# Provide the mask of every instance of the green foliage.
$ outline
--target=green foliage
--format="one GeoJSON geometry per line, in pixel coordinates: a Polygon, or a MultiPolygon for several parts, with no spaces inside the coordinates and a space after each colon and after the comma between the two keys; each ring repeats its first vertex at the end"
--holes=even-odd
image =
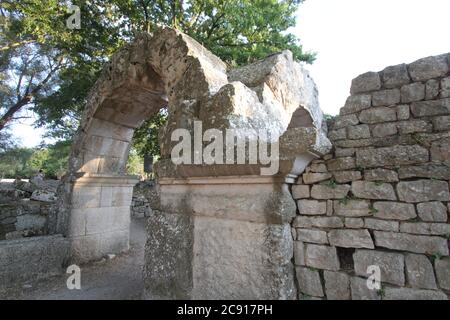
{"type": "Polygon", "coordinates": [[[133,148],[130,151],[126,167],[127,174],[134,175],[144,175],[143,165],[144,165],[142,157],[138,154],[137,150],[133,148]]]}
{"type": "Polygon", "coordinates": [[[158,156],[160,153],[160,149],[158,139],[158,132],[162,125],[166,124],[167,118],[167,110],[162,108],[159,112],[145,122],[140,128],[135,131],[133,138],[133,147],[137,152],[140,157],[144,157],[145,155],[149,155],[158,156]]]}

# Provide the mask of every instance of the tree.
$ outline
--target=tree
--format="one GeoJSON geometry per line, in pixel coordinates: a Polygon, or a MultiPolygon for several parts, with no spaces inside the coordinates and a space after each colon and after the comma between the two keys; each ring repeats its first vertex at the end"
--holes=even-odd
{"type": "MultiPolygon", "coordinates": [[[[36,125],[49,127],[51,135],[63,139],[70,139],[77,127],[88,93],[98,76],[103,64],[117,48],[127,41],[132,40],[136,32],[152,32],[160,26],[170,26],[187,33],[232,66],[236,66],[248,63],[280,50],[290,49],[298,60],[310,63],[314,60],[314,54],[303,51],[298,39],[287,31],[296,24],[294,14],[302,0],[110,0],[72,1],[81,8],[81,29],[70,30],[65,24],[68,17],[66,0],[1,0],[0,15],[9,25],[0,31],[0,59],[2,71],[0,79],[0,132],[9,123],[20,116],[23,108],[31,108],[39,117],[36,125]]],[[[143,129],[137,131],[135,137],[137,141],[134,145],[140,154],[157,152],[155,133],[164,120],[157,117],[147,122],[143,129]]]]}

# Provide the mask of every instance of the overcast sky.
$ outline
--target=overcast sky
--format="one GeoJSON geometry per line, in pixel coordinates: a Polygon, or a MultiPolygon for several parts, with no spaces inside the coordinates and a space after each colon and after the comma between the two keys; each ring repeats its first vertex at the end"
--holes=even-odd
{"type": "MultiPolygon", "coordinates": [[[[319,88],[321,108],[328,114],[336,115],[348,96],[351,80],[358,75],[367,71],[379,71],[390,65],[408,63],[423,57],[450,52],[450,0],[306,0],[300,7],[298,14],[298,24],[294,31],[302,41],[305,49],[317,52],[317,59],[312,66],[308,67],[319,88]]],[[[21,141],[23,145],[31,147],[40,143],[43,130],[37,130],[26,124],[13,126],[13,132],[21,141]]]]}

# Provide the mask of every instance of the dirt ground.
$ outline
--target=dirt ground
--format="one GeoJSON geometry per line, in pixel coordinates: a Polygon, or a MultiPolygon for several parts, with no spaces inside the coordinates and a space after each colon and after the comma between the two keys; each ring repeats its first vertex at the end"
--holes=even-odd
{"type": "Polygon", "coordinates": [[[81,266],[81,290],[68,290],[66,283],[67,279],[70,275],[64,274],[44,280],[23,284],[19,287],[11,289],[5,292],[0,292],[0,299],[50,300],[82,300],[123,299],[141,299],[143,290],[142,269],[144,262],[144,247],[146,239],[145,226],[145,218],[132,219],[131,223],[130,246],[130,251],[110,259],[104,259],[101,261],[81,266]]]}

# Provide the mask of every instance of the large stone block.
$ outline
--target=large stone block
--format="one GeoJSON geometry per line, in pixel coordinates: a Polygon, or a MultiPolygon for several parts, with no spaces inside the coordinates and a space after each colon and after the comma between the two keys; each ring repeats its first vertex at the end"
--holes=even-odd
{"type": "Polygon", "coordinates": [[[441,180],[450,180],[450,168],[449,166],[434,164],[422,164],[424,165],[410,166],[404,166],[399,169],[399,175],[400,179],[417,178],[429,178],[441,180]]]}
{"type": "Polygon", "coordinates": [[[410,120],[408,121],[401,121],[397,123],[397,126],[400,134],[403,135],[416,133],[420,133],[431,132],[432,130],[432,125],[430,122],[422,120],[410,120]]]}
{"type": "Polygon", "coordinates": [[[368,125],[364,124],[360,125],[352,126],[347,127],[347,135],[348,139],[361,139],[370,138],[371,136],[370,129],[368,125]]]}
{"type": "Polygon", "coordinates": [[[311,193],[311,197],[315,199],[341,199],[345,198],[350,190],[350,185],[337,185],[333,186],[325,185],[314,185],[312,188],[311,193]]]}
{"type": "Polygon", "coordinates": [[[369,124],[373,124],[382,122],[395,121],[397,120],[396,110],[394,108],[384,107],[376,107],[378,108],[373,108],[364,110],[360,113],[359,117],[359,121],[362,123],[369,124]]]}
{"type": "Polygon", "coordinates": [[[437,253],[443,255],[448,255],[449,251],[446,239],[440,237],[424,236],[401,233],[378,231],[374,231],[375,241],[376,246],[396,250],[402,250],[417,253],[429,254],[430,255],[437,253]]]}
{"type": "Polygon", "coordinates": [[[402,286],[405,284],[404,266],[404,258],[402,254],[371,250],[357,250],[353,255],[354,266],[356,274],[360,276],[367,277],[371,274],[367,274],[368,266],[376,266],[380,268],[381,274],[381,282],[391,283],[392,284],[402,286]]]}
{"type": "Polygon", "coordinates": [[[354,169],[356,167],[355,163],[355,159],[352,157],[342,157],[340,158],[334,159],[327,161],[327,167],[329,171],[338,171],[354,169]]]}
{"type": "Polygon", "coordinates": [[[367,199],[382,200],[396,200],[396,196],[393,188],[391,184],[383,183],[379,184],[375,182],[365,181],[354,181],[351,188],[353,195],[359,198],[367,199]]]}
{"type": "Polygon", "coordinates": [[[397,191],[399,198],[399,200],[412,203],[432,201],[450,201],[450,196],[448,184],[446,181],[426,180],[419,180],[415,181],[403,181],[397,184],[397,191]]]}
{"type": "Polygon", "coordinates": [[[368,280],[366,279],[361,278],[357,277],[351,277],[350,282],[351,290],[351,294],[352,300],[381,300],[381,298],[376,289],[369,289],[368,285],[367,284],[368,280]]]}
{"type": "Polygon", "coordinates": [[[340,113],[341,115],[345,115],[359,112],[360,111],[368,108],[371,107],[371,95],[369,94],[360,94],[358,95],[353,95],[348,97],[345,104],[343,108],[340,109],[340,113]]]}
{"type": "Polygon", "coordinates": [[[305,262],[307,266],[315,268],[335,271],[339,270],[340,266],[338,255],[335,247],[325,246],[324,245],[306,244],[305,262]]]}
{"type": "Polygon", "coordinates": [[[373,249],[374,245],[371,237],[368,231],[365,229],[358,230],[354,229],[349,230],[347,229],[336,229],[330,231],[328,235],[330,244],[334,246],[348,248],[368,248],[373,249]]]}
{"type": "Polygon", "coordinates": [[[327,210],[326,202],[324,201],[310,200],[300,200],[299,199],[298,204],[299,213],[303,215],[322,215],[326,214],[327,210]]]}
{"type": "Polygon", "coordinates": [[[313,217],[301,216],[297,216],[294,220],[293,225],[294,227],[299,228],[309,228],[313,227],[322,228],[340,228],[344,226],[342,219],[338,217],[313,217]]]}
{"type": "Polygon", "coordinates": [[[332,176],[332,174],[330,173],[305,173],[302,175],[303,181],[306,184],[312,184],[323,181],[329,180],[332,176]]]}
{"type": "Polygon", "coordinates": [[[360,171],[337,171],[332,173],[337,183],[345,183],[358,180],[361,180],[362,176],[360,171]]]}
{"type": "Polygon", "coordinates": [[[431,79],[426,82],[426,95],[425,99],[427,100],[431,100],[437,98],[439,95],[440,88],[439,84],[439,80],[435,79],[431,79]]]}
{"type": "Polygon", "coordinates": [[[391,170],[380,168],[376,168],[378,169],[365,170],[364,173],[364,180],[371,181],[392,182],[397,182],[399,181],[397,172],[391,170]]]}
{"type": "Polygon", "coordinates": [[[450,259],[448,258],[445,258],[441,259],[436,259],[434,263],[435,267],[437,280],[440,288],[447,290],[450,290],[450,259]]]}
{"type": "Polygon", "coordinates": [[[361,149],[356,151],[356,164],[359,166],[369,168],[373,167],[394,166],[425,163],[429,161],[429,154],[427,149],[418,145],[397,145],[397,146],[368,149],[361,149]]]}
{"type": "Polygon", "coordinates": [[[373,206],[375,210],[374,217],[382,219],[403,220],[407,220],[416,218],[416,213],[415,208],[413,204],[409,204],[397,202],[374,202],[373,206]]]}
{"type": "Polygon", "coordinates": [[[379,74],[376,72],[369,72],[362,74],[352,80],[351,88],[350,91],[352,95],[357,93],[361,93],[366,92],[378,90],[381,88],[381,80],[379,74]]]}
{"type": "Polygon", "coordinates": [[[326,296],[328,300],[350,300],[350,279],[347,274],[342,272],[324,271],[325,290],[326,296]]]}
{"type": "Polygon", "coordinates": [[[447,222],[447,209],[445,205],[440,202],[434,201],[435,202],[431,202],[419,203],[417,206],[418,215],[422,221],[433,222],[447,222]]]}
{"type": "Polygon", "coordinates": [[[448,164],[450,163],[450,138],[445,138],[437,141],[434,141],[431,146],[430,152],[432,161],[441,162],[448,164]]]}
{"type": "Polygon", "coordinates": [[[450,116],[438,116],[433,118],[433,122],[434,130],[437,131],[450,131],[450,116]]]}
{"type": "Polygon", "coordinates": [[[412,103],[410,108],[412,113],[415,117],[422,117],[431,116],[446,115],[450,114],[450,98],[443,98],[445,99],[425,101],[415,102],[412,103]]]}
{"type": "Polygon", "coordinates": [[[397,221],[389,221],[377,219],[369,218],[365,218],[364,221],[364,227],[367,229],[377,230],[386,231],[391,231],[398,232],[399,230],[399,222],[397,221]]]}
{"type": "Polygon", "coordinates": [[[302,199],[309,198],[310,196],[310,187],[306,185],[293,185],[292,188],[292,195],[294,199],[302,199]]]}
{"type": "Polygon", "coordinates": [[[402,86],[401,89],[401,102],[404,103],[408,103],[425,99],[425,85],[419,82],[418,83],[414,83],[402,86]]]}
{"type": "Polygon", "coordinates": [[[378,138],[380,138],[390,136],[397,134],[398,130],[397,127],[397,123],[382,123],[375,125],[372,129],[372,133],[373,137],[378,138]]]}
{"type": "Polygon", "coordinates": [[[315,297],[323,297],[324,295],[320,277],[319,272],[306,267],[296,267],[296,271],[298,284],[300,291],[304,294],[309,295],[315,297]]]}
{"type": "Polygon", "coordinates": [[[336,118],[334,121],[332,128],[335,129],[346,128],[344,127],[355,125],[359,123],[359,121],[358,117],[354,114],[349,114],[351,115],[342,115],[336,118]]]}
{"type": "Polygon", "coordinates": [[[406,64],[399,64],[401,65],[390,66],[384,69],[381,73],[381,75],[384,87],[389,88],[394,88],[399,87],[402,85],[407,84],[410,82],[410,78],[408,73],[406,64]]]}
{"type": "Polygon", "coordinates": [[[441,235],[445,236],[450,234],[450,224],[440,223],[431,223],[416,222],[412,223],[400,223],[400,231],[406,233],[416,234],[431,235],[441,235]]]}
{"type": "Polygon", "coordinates": [[[428,289],[437,289],[433,268],[429,260],[426,256],[422,255],[414,254],[406,254],[405,258],[406,268],[406,272],[408,283],[411,287],[417,288],[428,289]]]}
{"type": "Polygon", "coordinates": [[[420,59],[408,65],[408,70],[411,77],[413,81],[422,81],[440,77],[445,76],[449,70],[448,61],[448,57],[446,53],[445,55],[435,56],[420,59]]]}
{"type": "Polygon", "coordinates": [[[369,216],[370,214],[369,206],[369,202],[364,200],[350,200],[344,201],[338,200],[334,202],[334,207],[336,215],[348,217],[358,217],[369,216]]]}
{"type": "Polygon", "coordinates": [[[383,90],[375,92],[372,95],[372,104],[374,107],[383,106],[391,106],[396,104],[400,102],[401,97],[399,89],[389,89],[387,90],[383,90]]]}
{"type": "Polygon", "coordinates": [[[294,241],[294,261],[295,265],[305,266],[305,245],[303,242],[299,241],[294,241]]]}
{"type": "Polygon", "coordinates": [[[297,229],[296,233],[297,235],[297,240],[308,243],[327,244],[328,244],[327,232],[321,230],[305,229],[297,229]]]}
{"type": "Polygon", "coordinates": [[[446,294],[440,291],[404,288],[385,288],[385,294],[383,298],[385,300],[448,300],[446,294]]]}

